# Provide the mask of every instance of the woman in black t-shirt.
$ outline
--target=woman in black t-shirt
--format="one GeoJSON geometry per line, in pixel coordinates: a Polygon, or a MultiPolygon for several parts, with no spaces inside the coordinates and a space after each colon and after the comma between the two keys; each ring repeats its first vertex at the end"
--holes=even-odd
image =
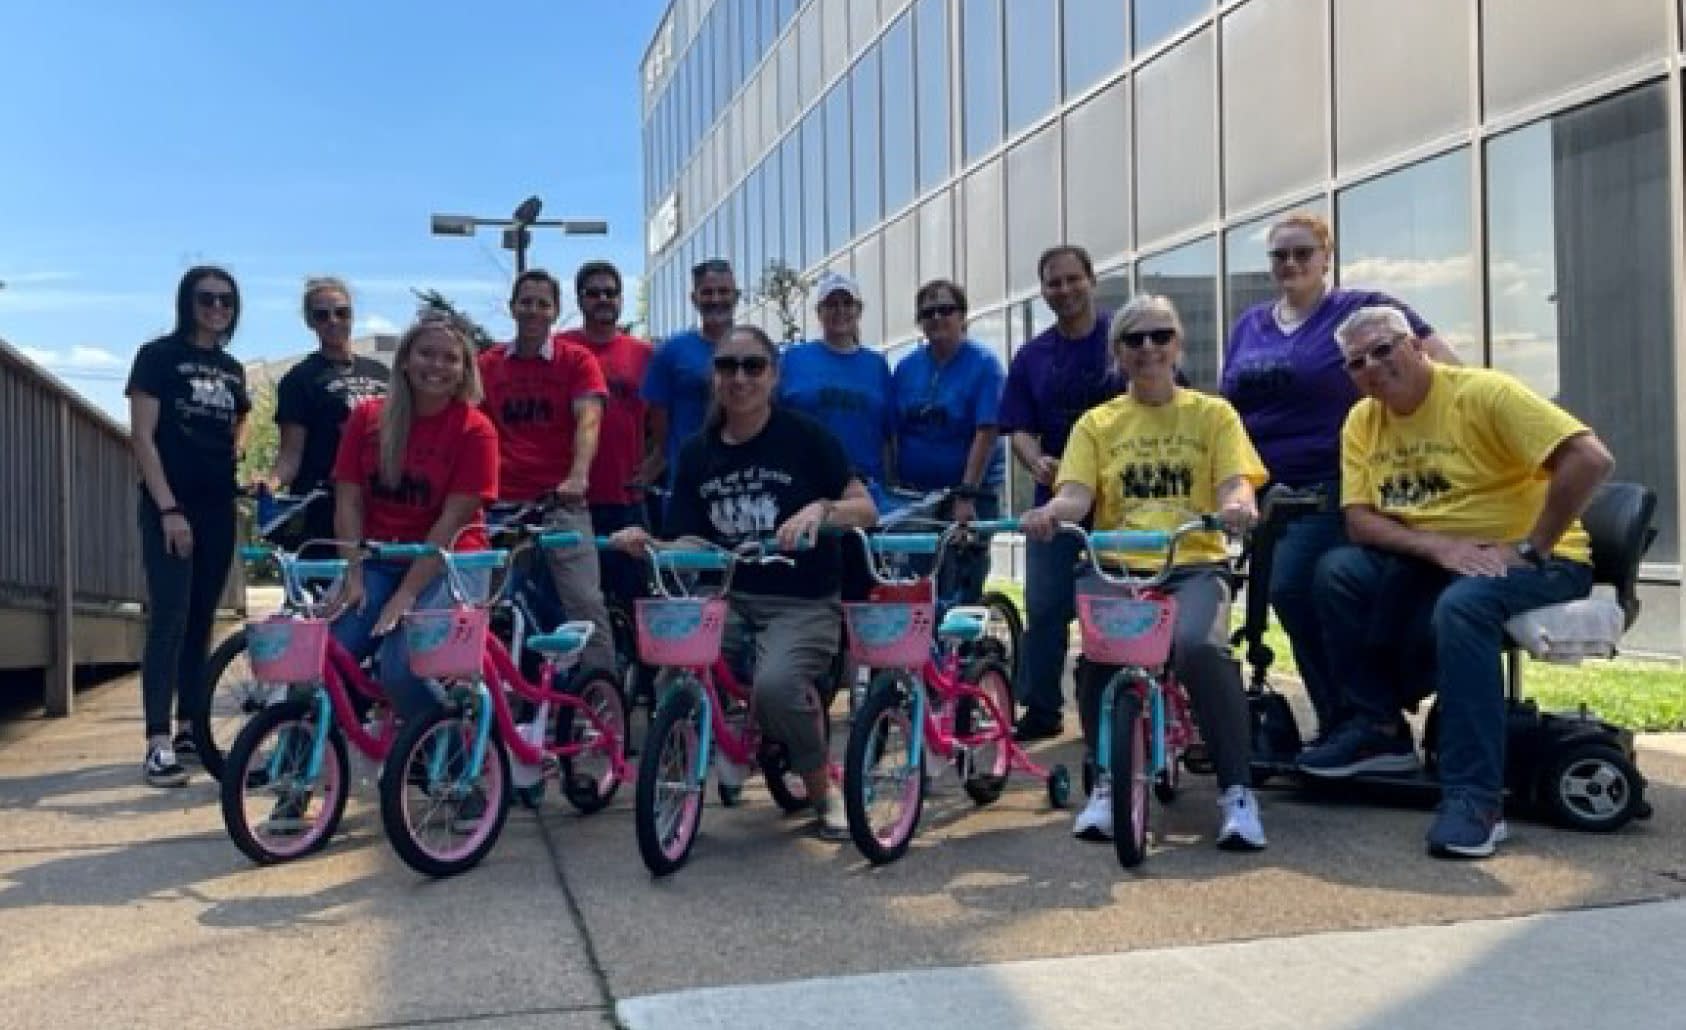
{"type": "Polygon", "coordinates": [[[275,417],[280,441],[269,484],[300,496],[318,488],[326,493],[303,514],[302,536],[303,540],[332,538],[334,507],[331,473],[344,424],[352,409],[365,400],[386,396],[390,370],[379,361],[353,352],[351,345],[354,310],[349,287],[338,277],[309,278],[303,291],[303,316],[318,338],[319,349],[290,369],[277,384],[275,417]]]}
{"type": "MultiPolygon", "coordinates": [[[[836,536],[818,534],[821,526],[868,527],[877,521],[877,511],[863,483],[853,472],[840,442],[817,421],[775,406],[778,349],[760,328],[740,325],[718,346],[713,358],[713,405],[702,432],[690,438],[681,448],[665,527],[675,538],[692,538],[727,547],[776,535],[780,550],[795,551],[794,565],[746,565],[735,571],[731,601],[733,619],[754,633],[756,648],[753,687],[756,711],[765,736],[784,744],[816,807],[821,837],[845,840],[849,835],[842,805],[832,798],[823,722],[815,686],[835,656],[841,638],[840,549],[836,536]]],[[[616,545],[640,557],[651,538],[635,526],[614,534],[616,545]]]]}
{"type": "Polygon", "coordinates": [[[182,786],[188,781],[179,759],[193,756],[191,727],[181,717],[201,683],[214,612],[231,564],[235,535],[235,469],[250,406],[243,367],[223,350],[237,327],[240,297],[233,277],[218,267],[202,266],[189,269],[178,285],[175,328],[169,334],[144,345],[136,355],[125,391],[129,398],[132,444],[141,472],[139,523],[148,596],[148,624],[142,671],[147,744],[143,775],[154,786],[182,786]],[[172,697],[177,711],[177,733],[170,738],[172,697]]]}

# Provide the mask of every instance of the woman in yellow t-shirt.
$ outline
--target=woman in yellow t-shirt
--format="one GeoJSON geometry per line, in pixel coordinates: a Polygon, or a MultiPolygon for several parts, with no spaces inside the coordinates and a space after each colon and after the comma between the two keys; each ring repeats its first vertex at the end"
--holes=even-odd
{"type": "MultiPolygon", "coordinates": [[[[1177,386],[1174,376],[1183,351],[1183,327],[1173,304],[1163,296],[1136,297],[1113,318],[1109,341],[1116,368],[1128,378],[1128,393],[1088,411],[1074,427],[1059,469],[1054,498],[1021,518],[1024,534],[1035,541],[1051,539],[1060,522],[1078,522],[1093,514],[1093,526],[1101,530],[1170,530],[1193,515],[1216,511],[1234,528],[1243,528],[1257,518],[1254,490],[1267,476],[1235,410],[1223,399],[1177,386]]],[[[1187,690],[1216,771],[1221,819],[1216,843],[1227,850],[1258,850],[1266,844],[1250,782],[1249,721],[1240,673],[1228,647],[1231,582],[1222,535],[1202,532],[1184,538],[1177,551],[1177,564],[1163,589],[1177,597],[1178,611],[1171,662],[1177,679],[1187,690]]],[[[1117,668],[1084,662],[1077,677],[1078,706],[1088,754],[1093,754],[1100,697],[1117,668]]],[[[1073,828],[1077,837],[1104,841],[1112,836],[1110,799],[1104,786],[1096,788],[1073,828]]],[[[1126,552],[1101,556],[1105,562],[1151,573],[1159,569],[1163,555],[1126,552]]]]}

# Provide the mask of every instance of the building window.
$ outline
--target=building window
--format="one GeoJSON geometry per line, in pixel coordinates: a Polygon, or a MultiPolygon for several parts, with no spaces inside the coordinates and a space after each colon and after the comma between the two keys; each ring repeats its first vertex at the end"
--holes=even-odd
{"type": "Polygon", "coordinates": [[[1064,133],[1065,238],[1084,244],[1099,261],[1130,250],[1131,185],[1129,80],[1123,80],[1107,88],[1066,115],[1064,133]]]}
{"type": "Polygon", "coordinates": [[[1666,84],[1658,82],[1518,129],[1488,143],[1487,192],[1488,285],[1491,361],[1588,422],[1617,458],[1620,478],[1642,482],[1658,492],[1658,538],[1647,556],[1653,562],[1678,562],[1675,391],[1666,84]]]}
{"type": "Polygon", "coordinates": [[[949,18],[947,0],[919,0],[915,15],[915,28],[917,93],[918,171],[919,191],[929,190],[949,176],[952,162],[949,72],[949,18]]]}
{"type": "Polygon", "coordinates": [[[1213,0],[1139,0],[1134,5],[1134,29],[1135,51],[1141,53],[1163,42],[1199,18],[1211,12],[1213,0]]]}
{"type": "MultiPolygon", "coordinates": [[[[853,218],[851,235],[863,232],[878,222],[882,214],[882,192],[880,170],[879,111],[879,59],[877,50],[873,50],[860,59],[851,73],[850,82],[853,149],[852,157],[853,177],[853,218]]],[[[902,104],[905,116],[905,99],[902,104]]]]}
{"type": "Polygon", "coordinates": [[[803,200],[800,133],[794,131],[787,135],[780,149],[780,162],[782,169],[782,218],[783,222],[782,243],[775,257],[782,262],[800,268],[803,243],[803,200]]]}
{"type": "Polygon", "coordinates": [[[969,163],[999,143],[1002,137],[1003,103],[1001,0],[963,0],[961,19],[961,51],[963,162],[969,163]]]}
{"type": "Polygon", "coordinates": [[[1008,291],[1012,293],[1040,286],[1035,266],[1041,253],[1062,240],[1059,189],[1060,129],[1057,123],[1039,131],[1008,151],[1006,159],[1006,188],[1008,291]]]}
{"type": "MultiPolygon", "coordinates": [[[[851,156],[850,95],[847,83],[841,82],[827,94],[824,101],[825,137],[826,221],[825,252],[830,253],[846,243],[851,234],[851,156]]],[[[810,263],[818,258],[810,256],[810,263]]]]}
{"type": "Polygon", "coordinates": [[[777,53],[778,121],[781,126],[787,126],[793,123],[802,101],[800,81],[798,70],[798,50],[796,36],[792,34],[786,37],[780,45],[777,53]]]}
{"type": "Polygon", "coordinates": [[[1122,66],[1129,53],[1129,38],[1127,24],[1127,0],[1065,0],[1063,19],[1064,65],[1064,90],[1067,97],[1080,93],[1122,66]]]}
{"type": "Polygon", "coordinates": [[[1135,76],[1136,226],[1138,241],[1145,243],[1182,233],[1215,219],[1218,209],[1215,74],[1215,33],[1208,27],[1155,59],[1135,76]]]}
{"type": "Polygon", "coordinates": [[[802,248],[795,256],[795,267],[804,269],[818,262],[826,251],[827,222],[826,217],[827,175],[824,139],[823,108],[815,106],[804,119],[800,128],[804,214],[802,248]]]}
{"type": "Polygon", "coordinates": [[[1217,248],[1213,236],[1140,260],[1139,267],[1141,293],[1167,296],[1176,307],[1185,328],[1182,369],[1195,388],[1215,393],[1218,384],[1220,327],[1217,290],[1217,248]]]}
{"type": "Polygon", "coordinates": [[[913,17],[905,14],[887,32],[880,46],[882,73],[882,95],[892,101],[882,106],[883,206],[886,212],[898,211],[912,200],[915,193],[916,173],[916,155],[919,141],[915,133],[913,105],[907,102],[914,94],[913,49],[913,17]]]}
{"type": "Polygon", "coordinates": [[[1470,364],[1483,363],[1474,294],[1477,274],[1471,239],[1470,151],[1461,149],[1353,187],[1337,197],[1339,278],[1342,287],[1380,290],[1415,309],[1470,364]]]}
{"type": "Polygon", "coordinates": [[[1006,97],[1007,135],[1011,137],[1051,111],[1057,103],[1059,86],[1057,66],[1059,11],[1057,0],[1011,0],[1003,6],[1007,17],[1005,34],[1007,70],[1006,97]]]}

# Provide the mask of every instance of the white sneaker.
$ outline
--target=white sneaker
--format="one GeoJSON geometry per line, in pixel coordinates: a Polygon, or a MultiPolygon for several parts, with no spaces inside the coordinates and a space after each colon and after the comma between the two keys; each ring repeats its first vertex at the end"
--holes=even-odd
{"type": "Polygon", "coordinates": [[[1268,844],[1260,820],[1257,801],[1251,790],[1241,785],[1235,785],[1226,789],[1219,797],[1218,804],[1221,814],[1221,823],[1217,838],[1217,847],[1226,850],[1261,850],[1268,844]]]}
{"type": "Polygon", "coordinates": [[[1076,818],[1073,828],[1074,837],[1092,841],[1107,841],[1113,838],[1113,817],[1110,784],[1105,781],[1096,784],[1085,806],[1076,818]]]}

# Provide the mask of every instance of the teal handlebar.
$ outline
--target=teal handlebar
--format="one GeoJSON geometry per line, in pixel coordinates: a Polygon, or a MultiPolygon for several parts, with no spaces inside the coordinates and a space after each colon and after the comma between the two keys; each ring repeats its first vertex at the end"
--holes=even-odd
{"type": "Polygon", "coordinates": [[[725,570],[731,567],[734,558],[728,553],[712,551],[676,550],[656,551],[657,558],[661,564],[669,568],[679,570],[725,570]]]}
{"type": "Polygon", "coordinates": [[[276,551],[271,547],[260,545],[249,544],[240,546],[239,552],[242,560],[249,563],[262,562],[274,558],[276,551]]]}
{"type": "Polygon", "coordinates": [[[912,534],[887,534],[875,535],[870,538],[873,549],[878,553],[920,555],[937,553],[941,535],[934,533],[914,533],[912,534]]]}
{"type": "Polygon", "coordinates": [[[432,544],[373,543],[368,545],[369,552],[376,560],[412,560],[432,557],[440,554],[440,549],[432,544]]]}
{"type": "Polygon", "coordinates": [[[552,549],[559,549],[577,547],[583,542],[584,538],[580,533],[573,531],[547,531],[538,536],[538,543],[541,548],[552,549]]]}
{"type": "Polygon", "coordinates": [[[301,580],[334,580],[343,575],[348,565],[346,561],[338,559],[315,559],[311,560],[295,560],[292,564],[293,574],[301,580]]]}
{"type": "Polygon", "coordinates": [[[1091,532],[1088,536],[1091,545],[1100,549],[1146,551],[1163,550],[1171,545],[1172,534],[1160,531],[1139,531],[1116,530],[1091,532]]]}

